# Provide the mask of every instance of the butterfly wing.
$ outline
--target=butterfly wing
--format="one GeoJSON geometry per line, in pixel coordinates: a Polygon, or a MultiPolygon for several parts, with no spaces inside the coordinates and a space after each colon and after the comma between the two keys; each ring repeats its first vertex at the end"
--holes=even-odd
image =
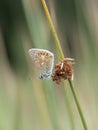
{"type": "Polygon", "coordinates": [[[33,49],[29,49],[29,52],[28,50],[30,57],[31,57],[33,62],[37,68],[41,71],[41,75],[40,73],[41,76],[39,77],[46,78],[50,76],[51,76],[53,68],[54,62],[54,54],[51,52],[47,50],[41,49],[31,48],[33,49]]]}

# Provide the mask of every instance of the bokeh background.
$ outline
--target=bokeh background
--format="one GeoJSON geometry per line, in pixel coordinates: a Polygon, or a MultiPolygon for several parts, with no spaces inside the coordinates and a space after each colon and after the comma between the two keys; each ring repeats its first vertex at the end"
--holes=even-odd
{"type": "MultiPolygon", "coordinates": [[[[0,2],[0,130],[83,130],[83,128],[69,85],[66,80],[66,89],[64,89],[62,82],[59,86],[50,80],[41,80],[36,77],[36,73],[35,69],[30,60],[28,54],[28,49],[33,48],[41,48],[49,50],[54,52],[55,58],[55,63],[59,62],[58,61],[57,49],[55,45],[53,37],[42,6],[41,0],[4,0],[0,2]]],[[[74,72],[74,88],[78,97],[84,116],[86,120],[87,124],[89,130],[98,130],[98,78],[98,2],[95,0],[55,0],[47,0],[46,2],[58,36],[64,53],[65,57],[70,57],[75,59],[74,72]]]]}

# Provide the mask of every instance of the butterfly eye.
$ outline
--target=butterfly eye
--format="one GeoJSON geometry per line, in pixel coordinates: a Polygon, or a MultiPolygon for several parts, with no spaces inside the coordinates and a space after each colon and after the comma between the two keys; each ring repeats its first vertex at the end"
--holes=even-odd
{"type": "Polygon", "coordinates": [[[51,52],[47,50],[41,49],[31,48],[33,49],[29,49],[29,51],[28,51],[30,56],[32,60],[35,65],[35,66],[39,71],[40,69],[40,77],[39,75],[40,79],[48,78],[51,77],[52,72],[54,64],[54,54],[51,52]]]}
{"type": "Polygon", "coordinates": [[[39,78],[42,79],[43,79],[43,75],[40,75],[39,78]]]}

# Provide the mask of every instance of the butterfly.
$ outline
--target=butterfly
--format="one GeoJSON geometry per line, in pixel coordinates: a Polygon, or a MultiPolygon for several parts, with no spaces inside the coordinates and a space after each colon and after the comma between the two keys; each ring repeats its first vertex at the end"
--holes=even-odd
{"type": "Polygon", "coordinates": [[[41,79],[50,78],[51,76],[54,64],[54,54],[53,53],[49,51],[44,49],[32,48],[28,50],[28,52],[32,60],[35,65],[35,66],[39,71],[40,69],[40,74],[39,78],[41,79]]]}

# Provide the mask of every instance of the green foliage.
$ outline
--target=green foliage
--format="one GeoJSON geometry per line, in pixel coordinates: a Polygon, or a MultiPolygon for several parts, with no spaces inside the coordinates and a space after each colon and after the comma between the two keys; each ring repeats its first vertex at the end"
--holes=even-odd
{"type": "MultiPolygon", "coordinates": [[[[42,7],[41,1],[37,0],[24,0],[20,1],[18,0],[10,1],[3,0],[5,1],[0,1],[0,130],[40,130],[38,129],[45,130],[82,130],[83,128],[71,91],[68,87],[68,83],[66,82],[67,87],[63,88],[63,83],[58,86],[50,80],[41,80],[36,77],[36,73],[28,55],[28,48],[41,48],[45,49],[50,50],[54,53],[55,57],[55,63],[58,59],[58,53],[56,49],[46,17],[42,7]]],[[[74,58],[76,63],[75,66],[74,79],[75,89],[77,93],[84,115],[88,125],[88,129],[98,130],[97,116],[98,102],[97,97],[98,93],[97,89],[98,79],[97,81],[98,74],[97,63],[98,65],[97,55],[98,57],[97,44],[98,40],[97,35],[97,15],[94,9],[97,5],[95,1],[92,2],[84,0],[63,0],[49,1],[47,0],[47,4],[60,40],[63,50],[65,57],[70,57],[74,58]]]]}

